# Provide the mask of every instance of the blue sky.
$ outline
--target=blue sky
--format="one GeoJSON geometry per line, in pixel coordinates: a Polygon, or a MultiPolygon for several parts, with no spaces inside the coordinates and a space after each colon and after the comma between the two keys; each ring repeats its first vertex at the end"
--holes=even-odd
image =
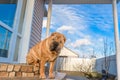
{"type": "MultiPolygon", "coordinates": [[[[96,4],[92,5],[88,4],[85,5],[53,5],[52,14],[51,26],[50,33],[55,32],[55,31],[63,33],[66,37],[67,39],[67,43],[66,41],[65,46],[72,50],[80,55],[81,58],[84,54],[84,56],[88,57],[93,54],[93,49],[97,57],[102,57],[103,55],[103,46],[104,38],[107,38],[108,42],[112,42],[114,43],[114,29],[113,18],[112,5],[108,4],[96,4]]],[[[46,37],[45,36],[46,28],[46,18],[44,18],[43,25],[42,34],[42,38],[46,37]]],[[[120,26],[120,2],[117,7],[118,8],[118,12],[119,24],[120,26]]],[[[112,53],[111,51],[111,55],[116,53],[112,53]]],[[[114,49],[114,44],[113,46],[114,49]]]]}

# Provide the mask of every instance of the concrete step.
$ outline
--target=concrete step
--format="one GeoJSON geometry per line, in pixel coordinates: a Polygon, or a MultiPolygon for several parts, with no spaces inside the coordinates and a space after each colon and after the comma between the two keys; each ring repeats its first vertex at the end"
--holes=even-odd
{"type": "MultiPolygon", "coordinates": [[[[5,77],[1,77],[0,80],[42,80],[40,79],[38,78],[40,77],[15,77],[11,78],[5,77]]],[[[55,79],[47,79],[49,78],[43,80],[63,80],[66,75],[66,73],[62,73],[58,72],[56,73],[55,74],[55,79]]]]}
{"type": "MultiPolygon", "coordinates": [[[[35,66],[23,64],[10,64],[0,63],[0,80],[39,80],[39,74],[40,76],[39,71],[39,66],[35,66]]],[[[55,79],[51,79],[54,80],[61,80],[67,75],[65,73],[55,72],[54,71],[55,79]]],[[[46,72],[48,72],[48,69],[46,69],[46,72]]],[[[43,79],[46,80],[51,80],[47,78],[48,79],[43,79]]],[[[48,74],[46,74],[47,76],[48,78],[48,74]]]]}

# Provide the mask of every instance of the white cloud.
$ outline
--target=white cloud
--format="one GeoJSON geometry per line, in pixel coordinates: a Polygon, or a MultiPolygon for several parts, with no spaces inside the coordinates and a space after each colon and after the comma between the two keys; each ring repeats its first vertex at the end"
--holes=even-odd
{"type": "Polygon", "coordinates": [[[78,15],[77,10],[76,12],[76,8],[65,5],[57,5],[59,6],[54,5],[53,8],[52,21],[56,24],[60,24],[64,25],[73,26],[75,28],[77,28],[77,30],[83,30],[87,28],[86,21],[85,22],[84,18],[81,17],[81,14],[78,15]]]}
{"type": "Polygon", "coordinates": [[[60,27],[56,30],[59,32],[67,31],[69,33],[73,34],[76,29],[74,27],[70,26],[68,26],[64,25],[60,27]]]}
{"type": "Polygon", "coordinates": [[[103,38],[99,38],[98,40],[99,42],[103,42],[103,38]]]}
{"type": "MultiPolygon", "coordinates": [[[[45,18],[43,19],[42,28],[46,28],[47,26],[47,18],[45,18]]],[[[50,28],[53,28],[53,25],[56,24],[52,22],[52,19],[50,23],[50,28]]]]}
{"type": "Polygon", "coordinates": [[[72,30],[73,30],[75,29],[71,26],[66,26],[64,25],[62,26],[56,30],[61,31],[72,30]]]}
{"type": "Polygon", "coordinates": [[[47,19],[44,19],[43,22],[43,28],[46,28],[47,23],[47,19]]]}
{"type": "Polygon", "coordinates": [[[74,48],[79,47],[83,45],[92,45],[92,42],[88,39],[80,39],[76,40],[73,44],[72,42],[71,44],[74,48]]]}

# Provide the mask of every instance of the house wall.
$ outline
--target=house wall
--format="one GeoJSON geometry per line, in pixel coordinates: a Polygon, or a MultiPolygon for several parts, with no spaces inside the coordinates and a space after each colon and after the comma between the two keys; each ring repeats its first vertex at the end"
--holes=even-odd
{"type": "Polygon", "coordinates": [[[65,47],[64,46],[59,55],[60,56],[66,56],[73,57],[77,57],[75,58],[79,57],[78,54],[65,47]]]}
{"type": "MultiPolygon", "coordinates": [[[[55,70],[71,71],[87,71],[89,68],[89,71],[96,71],[101,73],[102,69],[105,69],[105,58],[101,58],[97,59],[93,58],[93,59],[77,58],[67,57],[59,57],[57,60],[55,68],[55,70]],[[92,66],[91,68],[89,67],[92,66]]],[[[115,55],[113,56],[107,57],[107,60],[110,61],[109,64],[109,73],[115,75],[117,75],[116,60],[116,56],[115,55]]]]}
{"type": "Polygon", "coordinates": [[[65,57],[60,57],[57,59],[56,66],[57,67],[56,70],[69,71],[85,71],[85,72],[89,70],[90,71],[92,71],[94,67],[95,63],[94,65],[96,59],[91,59],[79,58],[65,57]]]}
{"type": "Polygon", "coordinates": [[[44,8],[43,10],[44,6],[44,0],[27,0],[26,8],[25,13],[23,25],[22,36],[19,53],[19,59],[18,63],[26,63],[26,56],[27,54],[29,49],[39,41],[40,41],[41,37],[42,23],[43,18],[44,14],[44,8]]]}
{"type": "Polygon", "coordinates": [[[40,41],[41,40],[42,26],[43,19],[44,15],[44,0],[35,0],[34,7],[33,15],[32,24],[31,32],[30,39],[29,48],[30,48],[40,41]]]}
{"type": "Polygon", "coordinates": [[[22,37],[21,38],[19,50],[18,61],[18,63],[25,63],[26,61],[26,56],[28,52],[29,46],[30,37],[31,31],[31,27],[33,12],[34,8],[34,4],[35,0],[27,0],[26,5],[25,13],[24,18],[22,32],[22,36],[21,34],[22,37]]]}
{"type": "MultiPolygon", "coordinates": [[[[117,67],[116,67],[116,56],[114,55],[107,57],[107,60],[108,60],[107,63],[109,63],[109,73],[114,74],[114,75],[117,75],[117,67]],[[108,62],[108,61],[110,61],[108,62]]],[[[95,67],[96,67],[95,69],[96,69],[96,71],[101,72],[102,69],[105,69],[105,58],[101,58],[96,60],[96,64],[95,64],[96,65],[95,67]]]]}

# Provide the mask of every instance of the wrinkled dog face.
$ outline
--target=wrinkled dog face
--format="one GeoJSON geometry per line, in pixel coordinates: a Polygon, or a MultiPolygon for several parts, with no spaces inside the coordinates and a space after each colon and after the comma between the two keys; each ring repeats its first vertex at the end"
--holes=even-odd
{"type": "Polygon", "coordinates": [[[50,42],[51,40],[50,45],[50,51],[56,51],[57,53],[61,53],[60,52],[63,47],[66,40],[65,36],[63,34],[56,32],[55,32],[51,34],[50,39],[51,39],[50,42]]]}

